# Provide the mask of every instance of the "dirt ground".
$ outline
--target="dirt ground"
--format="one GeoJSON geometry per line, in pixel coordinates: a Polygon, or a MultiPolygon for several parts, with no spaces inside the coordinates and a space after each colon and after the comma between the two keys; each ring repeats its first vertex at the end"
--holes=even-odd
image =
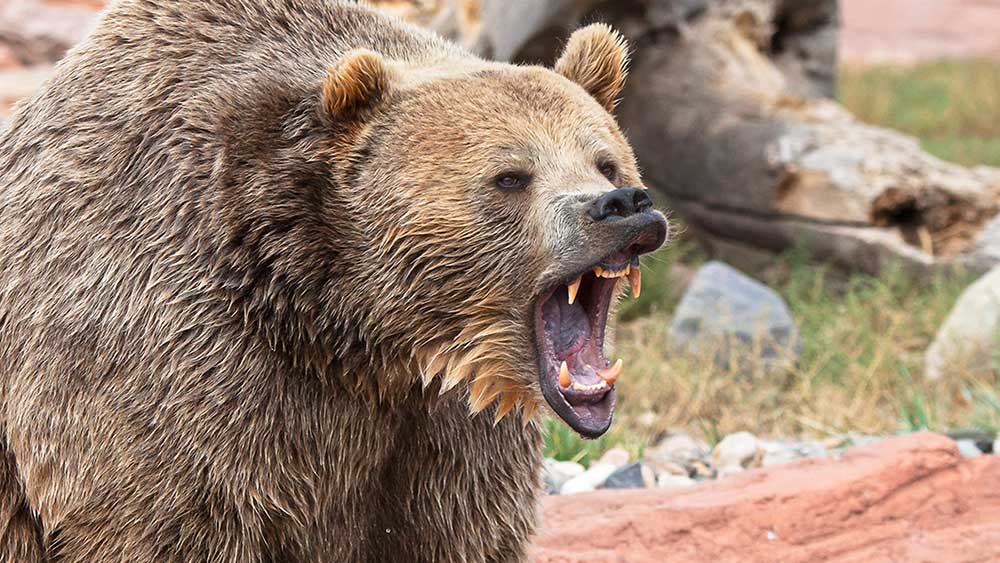
{"type": "Polygon", "coordinates": [[[1000,59],[1000,0],[841,0],[842,32],[840,38],[840,50],[842,61],[847,64],[896,63],[912,63],[934,58],[982,56],[1000,59]]]}

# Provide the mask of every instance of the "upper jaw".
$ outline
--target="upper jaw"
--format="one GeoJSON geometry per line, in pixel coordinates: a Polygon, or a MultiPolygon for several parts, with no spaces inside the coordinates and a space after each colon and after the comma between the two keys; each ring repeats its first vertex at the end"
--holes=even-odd
{"type": "Polygon", "coordinates": [[[640,255],[655,250],[665,242],[667,235],[666,219],[659,212],[652,211],[617,221],[612,232],[590,237],[587,245],[552,276],[536,300],[534,308],[534,328],[540,373],[540,388],[550,407],[572,428],[584,437],[595,438],[605,433],[612,423],[615,401],[615,383],[622,372],[621,361],[613,363],[605,357],[603,348],[607,316],[612,303],[627,282],[633,287],[633,295],[637,296],[641,288],[640,255]]]}

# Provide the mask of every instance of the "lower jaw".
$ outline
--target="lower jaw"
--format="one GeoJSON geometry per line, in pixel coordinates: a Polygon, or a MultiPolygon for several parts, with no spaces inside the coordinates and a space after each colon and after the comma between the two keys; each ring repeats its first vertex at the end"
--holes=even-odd
{"type": "Polygon", "coordinates": [[[557,381],[547,377],[548,380],[540,382],[544,397],[551,408],[559,418],[563,420],[569,427],[585,438],[597,438],[607,432],[613,421],[614,411],[616,400],[616,391],[612,386],[601,394],[576,400],[571,403],[569,398],[562,391],[557,381]]]}

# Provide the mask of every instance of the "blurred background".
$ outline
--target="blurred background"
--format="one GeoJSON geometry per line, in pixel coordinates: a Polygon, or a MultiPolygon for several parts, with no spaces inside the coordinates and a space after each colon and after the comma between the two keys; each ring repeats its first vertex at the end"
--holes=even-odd
{"type": "MultiPolygon", "coordinates": [[[[847,446],[926,428],[953,435],[968,455],[990,453],[1000,424],[1000,328],[1000,219],[1000,66],[1000,0],[383,0],[380,7],[434,29],[486,57],[550,65],[569,33],[584,22],[607,21],[626,34],[634,50],[630,81],[617,114],[637,151],[647,182],[678,229],[674,244],[645,262],[642,298],[623,302],[614,347],[628,368],[619,386],[619,418],[608,437],[584,443],[559,423],[549,424],[547,457],[569,463],[568,476],[554,471],[548,486],[554,492],[607,451],[650,466],[639,478],[703,480],[751,467],[828,454],[847,446]]],[[[9,116],[16,101],[31,95],[64,53],[85,36],[103,2],[99,0],[0,0],[0,116],[9,116]]]]}

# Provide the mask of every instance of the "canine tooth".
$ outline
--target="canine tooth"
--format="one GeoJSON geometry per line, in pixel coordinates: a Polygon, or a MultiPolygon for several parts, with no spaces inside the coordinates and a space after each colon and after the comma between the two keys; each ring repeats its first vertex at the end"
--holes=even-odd
{"type": "Polygon", "coordinates": [[[573,282],[567,286],[568,292],[568,301],[570,305],[574,304],[582,281],[582,275],[573,282]]]}
{"type": "Polygon", "coordinates": [[[641,291],[641,271],[639,267],[630,270],[629,276],[632,292],[633,298],[639,298],[641,291]]]}
{"type": "Polygon", "coordinates": [[[623,360],[619,358],[614,365],[605,370],[598,371],[599,376],[609,385],[613,385],[619,378],[623,370],[623,360]]]}
{"type": "Polygon", "coordinates": [[[560,369],[559,378],[559,383],[561,387],[565,388],[569,388],[572,382],[571,375],[566,361],[563,361],[560,369]]]}
{"type": "Polygon", "coordinates": [[[595,276],[604,278],[604,270],[599,266],[594,266],[593,269],[595,276]]]}

